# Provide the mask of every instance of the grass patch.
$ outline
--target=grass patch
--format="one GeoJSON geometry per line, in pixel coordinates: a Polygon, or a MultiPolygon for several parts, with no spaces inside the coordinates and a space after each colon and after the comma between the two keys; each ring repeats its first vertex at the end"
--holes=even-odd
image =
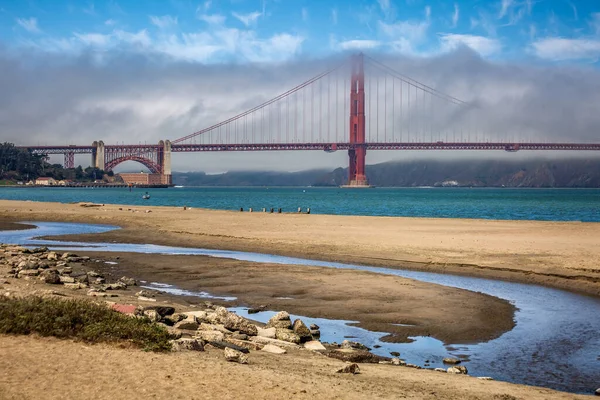
{"type": "Polygon", "coordinates": [[[135,318],[119,313],[104,306],[83,300],[69,300],[31,296],[19,298],[0,298],[0,333],[26,335],[35,333],[41,336],[53,336],[59,338],[70,338],[92,343],[128,342],[147,351],[167,351],[171,349],[170,341],[171,336],[167,330],[145,318],[135,318]]]}

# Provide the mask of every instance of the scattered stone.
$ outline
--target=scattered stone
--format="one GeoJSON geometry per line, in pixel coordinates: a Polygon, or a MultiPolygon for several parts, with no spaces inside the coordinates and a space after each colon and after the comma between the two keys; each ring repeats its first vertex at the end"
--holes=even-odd
{"type": "Polygon", "coordinates": [[[418,369],[423,369],[419,366],[414,364],[408,363],[406,363],[405,366],[408,367],[418,369]]]}
{"type": "Polygon", "coordinates": [[[143,315],[150,319],[151,321],[155,322],[159,322],[162,318],[159,313],[155,310],[149,309],[151,310],[145,310],[143,311],[143,315]]]}
{"type": "Polygon", "coordinates": [[[275,327],[269,328],[264,329],[259,327],[258,329],[257,327],[257,336],[274,339],[276,337],[276,333],[277,329],[275,327]]]}
{"type": "Polygon", "coordinates": [[[74,290],[83,289],[88,288],[88,284],[87,286],[86,284],[77,282],[78,283],[65,283],[64,286],[66,288],[74,290]]]}
{"type": "Polygon", "coordinates": [[[193,318],[186,318],[186,319],[179,322],[174,325],[174,328],[182,330],[194,330],[194,331],[198,329],[199,325],[195,318],[191,317],[193,318]]]}
{"type": "Polygon", "coordinates": [[[186,319],[186,315],[178,313],[178,314],[169,315],[167,316],[163,316],[163,322],[167,324],[168,325],[174,325],[178,322],[183,320],[186,319]]]}
{"type": "Polygon", "coordinates": [[[468,374],[468,371],[466,367],[464,366],[452,366],[454,367],[450,367],[447,369],[447,373],[452,374],[468,374]]]}
{"type": "Polygon", "coordinates": [[[224,327],[232,331],[238,331],[245,334],[252,336],[256,336],[258,332],[257,327],[248,320],[234,313],[228,312],[226,316],[222,319],[224,327]]]}
{"type": "Polygon", "coordinates": [[[118,281],[118,282],[105,285],[104,288],[106,290],[125,290],[127,289],[127,285],[125,283],[118,281]]]}
{"type": "Polygon", "coordinates": [[[242,333],[236,332],[235,332],[227,339],[229,340],[233,339],[237,340],[241,340],[243,341],[248,340],[248,335],[242,333]]]}
{"type": "Polygon", "coordinates": [[[280,347],[270,344],[263,346],[262,351],[263,351],[274,354],[285,354],[286,352],[286,350],[280,347]]]}
{"type": "Polygon", "coordinates": [[[343,373],[358,374],[360,373],[360,369],[358,365],[355,363],[348,365],[336,371],[338,373],[343,373]]]}
{"type": "Polygon", "coordinates": [[[312,340],[314,341],[309,341],[305,343],[304,342],[304,347],[309,350],[316,351],[325,351],[326,349],[322,344],[320,341],[312,340]]]}
{"type": "Polygon", "coordinates": [[[162,317],[164,317],[175,314],[175,309],[174,307],[166,306],[149,306],[144,308],[144,310],[154,310],[162,317]]]}
{"type": "Polygon", "coordinates": [[[347,340],[344,340],[341,345],[342,350],[343,349],[349,349],[366,350],[370,350],[368,347],[358,342],[351,341],[347,340]]]}
{"type": "Polygon", "coordinates": [[[197,331],[196,333],[196,337],[204,340],[208,342],[216,342],[223,341],[224,339],[224,335],[222,332],[218,331],[197,331]]]}
{"type": "Polygon", "coordinates": [[[491,377],[484,376],[482,377],[478,377],[476,378],[482,380],[486,380],[490,381],[495,380],[491,377]]]}
{"type": "Polygon", "coordinates": [[[135,296],[142,297],[153,297],[156,295],[152,292],[147,290],[142,290],[136,293],[135,292],[135,296]]]}
{"type": "Polygon", "coordinates": [[[61,283],[60,276],[56,270],[49,269],[44,271],[40,274],[42,281],[48,284],[59,284],[61,283]]]}
{"type": "Polygon", "coordinates": [[[264,311],[267,307],[266,305],[262,305],[260,306],[255,308],[251,308],[247,310],[248,314],[255,314],[264,311]]]}
{"type": "Polygon", "coordinates": [[[87,295],[91,297],[109,298],[112,297],[118,297],[118,295],[113,293],[102,292],[98,291],[95,289],[90,289],[92,290],[88,291],[87,295]]]}
{"type": "Polygon", "coordinates": [[[390,355],[391,355],[395,357],[399,357],[400,355],[400,353],[395,351],[391,352],[390,351],[390,355]]]}
{"type": "MultiPolygon", "coordinates": [[[[400,358],[394,357],[391,361],[392,365],[402,365],[402,360],[398,359],[400,358]]],[[[404,365],[406,364],[405,362],[404,365]]]]}
{"type": "Polygon", "coordinates": [[[296,348],[299,346],[298,345],[288,342],[276,339],[264,337],[256,336],[255,337],[251,337],[248,339],[252,342],[261,344],[265,345],[269,344],[273,344],[282,347],[287,347],[296,348]]]}
{"type": "Polygon", "coordinates": [[[176,352],[187,351],[204,351],[204,344],[201,340],[186,338],[182,338],[171,341],[172,345],[172,351],[176,352]]]}
{"type": "Polygon", "coordinates": [[[233,349],[231,348],[225,348],[224,353],[224,355],[227,361],[240,363],[241,364],[248,364],[248,356],[241,352],[233,349]]]}
{"type": "Polygon", "coordinates": [[[319,330],[320,328],[319,326],[313,323],[313,325],[312,323],[309,327],[310,330],[319,330]]]}
{"type": "Polygon", "coordinates": [[[36,276],[40,273],[38,269],[23,269],[18,272],[18,277],[20,278],[26,276],[36,276]]]}
{"type": "Polygon", "coordinates": [[[61,283],[75,283],[75,279],[73,277],[69,276],[60,276],[59,279],[61,283]]]}
{"type": "Polygon", "coordinates": [[[300,340],[300,342],[304,342],[312,340],[312,336],[310,331],[306,325],[300,319],[296,319],[293,323],[292,328],[294,332],[295,333],[299,336],[300,340]]]}
{"type": "Polygon", "coordinates": [[[127,286],[135,286],[137,285],[137,281],[135,279],[123,276],[117,281],[123,283],[127,286]]]}
{"type": "Polygon", "coordinates": [[[443,361],[444,364],[460,364],[461,362],[461,360],[460,359],[448,357],[449,358],[444,358],[443,361]]]}
{"type": "Polygon", "coordinates": [[[183,315],[185,317],[189,317],[191,316],[195,318],[199,321],[206,321],[207,315],[208,313],[205,311],[188,311],[190,312],[185,312],[180,315],[183,315]]]}
{"type": "Polygon", "coordinates": [[[348,362],[361,363],[377,363],[382,360],[387,361],[388,359],[384,357],[378,356],[374,354],[364,350],[338,349],[324,353],[329,357],[337,359],[348,362]]]}
{"type": "Polygon", "coordinates": [[[261,350],[264,346],[264,345],[257,343],[249,341],[243,340],[239,340],[231,337],[227,337],[225,341],[227,342],[246,349],[251,350],[261,350]]]}
{"type": "Polygon", "coordinates": [[[292,343],[298,344],[302,341],[301,340],[300,336],[291,330],[289,329],[278,328],[276,331],[276,339],[292,343]]]}
{"type": "Polygon", "coordinates": [[[434,371],[439,372],[445,373],[447,372],[446,369],[442,368],[434,368],[434,371]]]}
{"type": "Polygon", "coordinates": [[[272,327],[284,329],[291,329],[292,325],[289,314],[285,311],[281,311],[275,315],[270,319],[266,325],[266,328],[272,328],[272,327]]]}

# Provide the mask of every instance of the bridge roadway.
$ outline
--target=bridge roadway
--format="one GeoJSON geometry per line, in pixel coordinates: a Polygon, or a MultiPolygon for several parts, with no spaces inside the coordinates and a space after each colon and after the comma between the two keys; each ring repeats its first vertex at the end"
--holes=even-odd
{"type": "MultiPolygon", "coordinates": [[[[362,146],[368,150],[500,150],[512,152],[522,150],[532,150],[589,151],[600,151],[600,143],[533,143],[528,142],[516,143],[494,142],[398,142],[388,143],[384,142],[378,143],[371,142],[362,144],[352,143],[260,143],[222,144],[171,144],[171,152],[202,152],[225,151],[257,151],[314,150],[327,151],[348,150],[362,146]]],[[[87,146],[68,145],[64,146],[18,146],[29,149],[39,154],[64,154],[68,153],[81,154],[92,154],[95,150],[96,146],[87,146]]],[[[105,150],[129,151],[133,154],[137,153],[142,154],[148,151],[159,149],[164,146],[158,144],[142,145],[105,145],[105,150]]]]}

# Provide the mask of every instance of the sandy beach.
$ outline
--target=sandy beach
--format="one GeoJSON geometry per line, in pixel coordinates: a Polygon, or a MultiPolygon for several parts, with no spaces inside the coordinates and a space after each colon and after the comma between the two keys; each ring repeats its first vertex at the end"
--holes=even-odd
{"type": "Polygon", "coordinates": [[[528,283],[536,283],[600,296],[600,265],[596,262],[600,257],[600,224],[593,223],[410,218],[256,213],[194,209],[183,210],[183,207],[139,207],[112,205],[97,207],[82,207],[77,204],[43,203],[1,200],[0,205],[0,219],[7,221],[67,221],[117,225],[124,229],[90,237],[78,236],[77,241],[115,241],[129,243],[151,243],[168,245],[249,251],[368,265],[415,269],[495,278],[528,283]]]}
{"type": "MultiPolygon", "coordinates": [[[[600,294],[600,268],[595,261],[600,255],[600,224],[517,221],[463,220],[248,213],[165,207],[140,207],[109,205],[93,207],[71,204],[0,201],[0,229],[13,229],[16,221],[61,221],[116,225],[123,229],[96,235],[79,235],[69,240],[159,244],[250,251],[360,264],[455,273],[542,284],[594,295],[600,294]]],[[[162,356],[111,347],[29,337],[0,337],[1,363],[1,370],[12,372],[0,378],[0,390],[8,398],[34,398],[43,391],[50,398],[78,398],[73,385],[62,391],[60,381],[50,382],[50,376],[38,375],[43,385],[26,385],[17,391],[12,376],[22,374],[14,361],[38,357],[40,365],[55,365],[61,376],[77,375],[77,379],[101,379],[105,391],[95,393],[94,398],[107,398],[115,394],[131,393],[130,399],[145,392],[150,381],[161,381],[161,398],[170,392],[173,398],[214,398],[220,392],[223,398],[242,390],[251,398],[436,398],[455,399],[576,398],[576,396],[538,388],[409,369],[395,370],[384,365],[365,366],[364,373],[352,378],[331,373],[341,362],[306,353],[287,353],[285,361],[261,353],[251,365],[244,367],[224,363],[209,351],[200,357],[183,354],[162,356]],[[195,392],[193,383],[201,380],[204,393],[195,392]],[[120,372],[130,368],[127,378],[121,379],[120,372]],[[199,378],[198,371],[211,370],[199,378]]],[[[359,321],[362,328],[390,333],[389,340],[404,342],[408,336],[430,335],[449,343],[472,343],[494,338],[513,328],[514,307],[504,300],[473,292],[367,272],[300,266],[287,266],[194,256],[164,256],[124,253],[115,254],[85,253],[92,257],[120,260],[109,273],[176,284],[182,288],[238,297],[237,304],[287,311],[301,315],[359,321]],[[391,322],[416,325],[412,327],[390,327],[391,322]],[[294,302],[279,298],[293,292],[294,302]]],[[[37,289],[28,283],[22,291],[37,289]]]]}

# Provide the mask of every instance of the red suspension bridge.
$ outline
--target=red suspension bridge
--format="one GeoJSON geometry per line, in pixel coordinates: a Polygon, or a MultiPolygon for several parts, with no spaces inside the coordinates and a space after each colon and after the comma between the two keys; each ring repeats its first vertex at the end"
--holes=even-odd
{"type": "Polygon", "coordinates": [[[481,109],[405,76],[369,57],[359,53],[346,62],[319,75],[272,99],[233,117],[178,139],[149,145],[105,145],[101,140],[89,146],[68,145],[62,146],[20,146],[38,154],[63,154],[65,168],[74,168],[74,154],[92,154],[92,165],[108,172],[124,161],[136,161],[147,167],[151,173],[160,174],[162,183],[171,184],[171,153],[176,152],[318,150],[330,152],[339,150],[348,152],[349,160],[348,185],[353,186],[368,186],[365,170],[366,150],[499,150],[512,152],[522,150],[600,150],[600,143],[537,143],[506,139],[506,132],[501,132],[482,116],[481,109]]]}

